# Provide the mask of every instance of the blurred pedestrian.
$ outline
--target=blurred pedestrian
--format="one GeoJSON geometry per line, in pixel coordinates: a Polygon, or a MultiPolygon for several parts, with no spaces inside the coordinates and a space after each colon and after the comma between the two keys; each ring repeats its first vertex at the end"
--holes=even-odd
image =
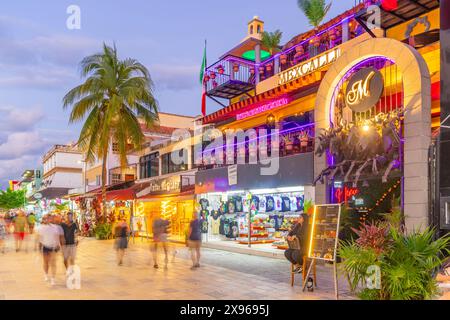
{"type": "Polygon", "coordinates": [[[24,211],[20,210],[19,210],[16,217],[14,218],[13,222],[14,226],[14,230],[16,245],[16,252],[18,252],[22,249],[22,245],[25,237],[26,228],[28,224],[24,211]]]}
{"type": "Polygon", "coordinates": [[[67,270],[71,266],[75,265],[76,251],[78,243],[77,237],[79,232],[79,229],[77,224],[74,220],[72,211],[67,214],[66,220],[61,225],[64,235],[64,241],[62,250],[63,252],[64,264],[67,270]]]}
{"type": "Polygon", "coordinates": [[[192,221],[191,221],[189,230],[188,243],[191,253],[191,257],[193,264],[194,265],[190,268],[193,269],[201,267],[199,262],[200,260],[201,238],[201,222],[199,218],[198,212],[194,212],[194,216],[192,221]]]}
{"type": "Polygon", "coordinates": [[[8,232],[7,234],[6,224],[3,216],[0,216],[0,250],[4,255],[5,251],[5,242],[8,232]]]}
{"type": "Polygon", "coordinates": [[[167,268],[168,260],[168,245],[167,247],[168,236],[167,232],[170,224],[169,221],[162,219],[158,212],[155,216],[152,227],[153,231],[153,246],[152,250],[154,266],[155,269],[160,268],[157,261],[158,249],[160,243],[163,248],[165,256],[165,268],[167,268]]]}
{"type": "Polygon", "coordinates": [[[34,234],[34,229],[37,219],[34,213],[32,211],[28,216],[27,218],[29,231],[30,235],[34,234]]]}
{"type": "Polygon", "coordinates": [[[125,218],[122,218],[115,228],[115,234],[116,240],[115,244],[117,252],[117,261],[120,267],[123,263],[123,257],[124,259],[125,252],[128,246],[128,240],[129,230],[130,230],[125,218]]]}
{"type": "Polygon", "coordinates": [[[42,218],[42,223],[39,227],[38,233],[40,238],[40,247],[42,251],[43,257],[44,281],[50,281],[51,286],[55,285],[56,269],[57,269],[56,258],[57,253],[60,249],[64,234],[62,227],[54,223],[53,217],[48,215],[42,218]],[[49,277],[49,271],[51,271],[50,278],[49,277]]]}
{"type": "Polygon", "coordinates": [[[4,217],[5,224],[7,233],[9,234],[11,229],[12,220],[12,216],[10,211],[6,212],[6,213],[4,217]]]}

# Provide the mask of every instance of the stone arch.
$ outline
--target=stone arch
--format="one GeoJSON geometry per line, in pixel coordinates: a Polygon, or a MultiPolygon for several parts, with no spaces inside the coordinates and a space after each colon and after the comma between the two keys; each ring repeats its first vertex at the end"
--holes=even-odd
{"type": "MultiPolygon", "coordinates": [[[[410,230],[428,225],[429,198],[428,169],[428,153],[431,140],[431,83],[430,74],[426,63],[422,56],[413,48],[397,40],[386,38],[372,38],[358,44],[342,54],[330,68],[322,81],[317,94],[315,109],[315,124],[317,133],[323,128],[328,128],[330,123],[330,111],[333,92],[339,81],[353,66],[366,59],[379,56],[387,57],[395,62],[403,76],[404,106],[405,111],[404,176],[404,206],[407,228],[410,230]]],[[[316,203],[323,203],[327,201],[325,185],[317,184],[316,189],[316,203]]],[[[315,156],[314,172],[316,177],[326,166],[326,158],[315,156]]]]}

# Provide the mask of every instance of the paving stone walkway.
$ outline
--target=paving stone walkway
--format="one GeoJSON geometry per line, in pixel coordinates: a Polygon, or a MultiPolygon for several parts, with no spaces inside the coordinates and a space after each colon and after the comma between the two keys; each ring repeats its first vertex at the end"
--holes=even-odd
{"type": "MultiPolygon", "coordinates": [[[[231,300],[294,299],[301,300],[334,299],[334,291],[332,279],[332,268],[320,266],[318,278],[319,288],[312,292],[302,292],[300,275],[294,287],[290,287],[290,265],[284,260],[206,249],[202,250],[201,268],[194,270],[190,269],[191,263],[188,250],[185,246],[170,244],[170,257],[167,269],[164,268],[163,257],[159,255],[160,269],[154,269],[148,243],[140,240],[131,243],[122,266],[117,266],[112,241],[98,241],[94,239],[83,239],[79,246],[77,262],[81,269],[82,283],[80,290],[70,290],[65,287],[65,271],[62,262],[62,257],[58,256],[58,272],[56,285],[52,287],[44,281],[40,255],[33,250],[18,253],[11,249],[5,254],[0,254],[0,299],[84,299],[95,300],[102,299],[125,300],[131,299],[146,300],[164,299],[169,300],[185,299],[190,300],[215,300],[220,299],[231,300]]],[[[344,289],[343,299],[351,299],[344,289]]],[[[32,245],[28,244],[31,250],[32,245]]]]}

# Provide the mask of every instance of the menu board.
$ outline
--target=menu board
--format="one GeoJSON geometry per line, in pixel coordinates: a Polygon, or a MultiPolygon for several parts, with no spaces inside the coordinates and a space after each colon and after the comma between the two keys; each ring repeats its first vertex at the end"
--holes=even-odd
{"type": "Polygon", "coordinates": [[[311,235],[308,257],[311,258],[328,261],[335,261],[338,242],[339,225],[341,210],[341,204],[331,204],[329,205],[316,205],[315,207],[311,225],[311,230],[310,237],[311,235]]]}

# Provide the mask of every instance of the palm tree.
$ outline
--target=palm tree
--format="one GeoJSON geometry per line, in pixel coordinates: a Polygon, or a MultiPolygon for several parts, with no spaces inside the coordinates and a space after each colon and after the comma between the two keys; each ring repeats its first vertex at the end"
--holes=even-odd
{"type": "Polygon", "coordinates": [[[276,51],[279,51],[279,47],[283,33],[279,30],[277,30],[273,32],[268,32],[264,31],[261,39],[262,43],[269,51],[272,56],[276,51]]]}
{"type": "Polygon", "coordinates": [[[69,123],[73,123],[85,120],[77,143],[86,156],[86,161],[91,163],[98,159],[102,159],[102,184],[103,220],[106,216],[106,163],[109,147],[113,140],[117,145],[121,166],[127,166],[127,153],[131,144],[136,150],[141,148],[145,140],[139,120],[142,119],[147,127],[153,127],[158,118],[158,105],[153,93],[153,83],[146,67],[134,59],[119,60],[116,47],[110,47],[104,44],[102,52],[84,58],[80,64],[81,76],[86,79],[84,83],[70,90],[63,99],[63,109],[72,106],[69,123]]]}
{"type": "Polygon", "coordinates": [[[331,3],[326,5],[325,0],[298,0],[298,5],[314,28],[318,28],[318,27],[323,21],[325,17],[329,11],[331,7],[331,3]]]}

